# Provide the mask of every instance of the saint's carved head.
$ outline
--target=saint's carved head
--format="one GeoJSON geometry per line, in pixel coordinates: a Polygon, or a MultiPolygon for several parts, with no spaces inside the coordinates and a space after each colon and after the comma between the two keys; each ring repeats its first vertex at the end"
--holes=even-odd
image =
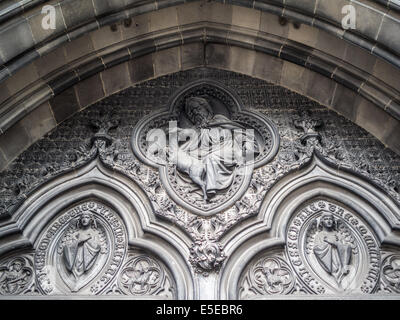
{"type": "Polygon", "coordinates": [[[185,112],[190,121],[194,124],[199,127],[204,127],[213,116],[213,112],[211,107],[209,103],[205,98],[201,97],[191,97],[186,99],[185,108],[185,112]]]}
{"type": "Polygon", "coordinates": [[[83,212],[80,217],[79,220],[79,226],[85,229],[91,226],[91,223],[95,223],[94,217],[88,212],[83,212]]]}
{"type": "Polygon", "coordinates": [[[318,225],[324,229],[331,230],[335,230],[336,228],[336,221],[332,213],[328,212],[324,212],[320,217],[318,225]]]}

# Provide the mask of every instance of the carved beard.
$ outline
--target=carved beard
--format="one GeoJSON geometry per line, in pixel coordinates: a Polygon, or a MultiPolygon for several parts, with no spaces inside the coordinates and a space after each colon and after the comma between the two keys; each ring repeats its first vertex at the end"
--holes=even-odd
{"type": "Polygon", "coordinates": [[[194,122],[193,120],[194,125],[198,128],[206,128],[208,125],[208,118],[204,116],[201,114],[195,114],[193,118],[194,118],[194,122]]]}

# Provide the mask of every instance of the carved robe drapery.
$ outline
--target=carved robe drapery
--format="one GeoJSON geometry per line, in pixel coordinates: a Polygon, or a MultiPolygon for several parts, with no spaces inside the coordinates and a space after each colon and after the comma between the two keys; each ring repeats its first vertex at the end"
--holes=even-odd
{"type": "Polygon", "coordinates": [[[223,115],[217,113],[209,122],[206,128],[198,130],[199,138],[190,140],[179,146],[178,159],[179,163],[181,157],[186,155],[201,160],[205,170],[204,180],[206,193],[212,194],[217,191],[226,189],[231,185],[235,176],[234,168],[244,162],[245,158],[244,150],[247,148],[247,153],[257,154],[259,147],[254,141],[254,137],[247,133],[241,125],[232,121],[223,115]]]}
{"type": "Polygon", "coordinates": [[[82,231],[75,233],[76,240],[70,245],[66,245],[63,252],[64,256],[65,265],[68,271],[69,271],[77,278],[92,268],[100,252],[101,248],[100,244],[97,241],[97,236],[95,231],[90,229],[83,232],[82,231]]]}
{"type": "Polygon", "coordinates": [[[346,272],[351,259],[352,250],[350,245],[340,242],[338,236],[336,232],[322,231],[316,236],[314,249],[314,253],[324,270],[335,277],[340,284],[341,279],[346,272]]]}

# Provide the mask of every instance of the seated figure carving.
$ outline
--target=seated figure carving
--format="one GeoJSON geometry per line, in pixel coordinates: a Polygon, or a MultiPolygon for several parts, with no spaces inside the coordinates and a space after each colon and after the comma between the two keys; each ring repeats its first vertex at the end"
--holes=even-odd
{"type": "Polygon", "coordinates": [[[191,97],[186,100],[185,107],[185,115],[191,123],[191,128],[176,128],[179,137],[190,137],[190,139],[178,145],[175,151],[170,146],[169,151],[169,159],[172,155],[176,161],[177,170],[188,175],[192,181],[202,190],[204,200],[207,200],[221,190],[227,189],[233,182],[236,173],[234,169],[244,163],[244,154],[248,155],[251,152],[253,156],[258,153],[259,147],[252,134],[248,131],[240,124],[221,114],[214,114],[213,110],[206,98],[200,97],[191,97]]]}

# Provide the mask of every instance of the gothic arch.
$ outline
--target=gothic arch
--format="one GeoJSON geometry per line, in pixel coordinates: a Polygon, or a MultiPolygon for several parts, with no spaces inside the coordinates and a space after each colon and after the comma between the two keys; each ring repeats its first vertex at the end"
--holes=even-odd
{"type": "MultiPolygon", "coordinates": [[[[226,235],[225,251],[230,256],[224,267],[221,277],[220,290],[222,299],[238,299],[239,286],[245,271],[261,257],[287,249],[287,236],[294,216],[303,210],[306,205],[321,200],[326,200],[358,215],[376,238],[378,244],[383,248],[398,248],[400,243],[397,237],[399,226],[398,212],[399,208],[396,203],[376,186],[367,181],[362,177],[333,166],[322,157],[315,154],[308,164],[299,171],[294,172],[279,180],[266,195],[260,208],[258,216],[243,223],[237,229],[226,235]]],[[[268,299],[268,294],[263,297],[268,299]]]]}
{"type": "MultiPolygon", "coordinates": [[[[65,216],[67,211],[82,204],[93,202],[101,208],[102,204],[116,213],[126,230],[126,244],[127,256],[123,259],[127,265],[131,252],[140,252],[130,260],[147,259],[153,263],[157,264],[154,259],[158,259],[165,268],[165,274],[171,274],[170,285],[176,299],[193,299],[193,286],[190,268],[187,262],[189,254],[189,240],[179,229],[155,221],[152,207],[143,192],[133,182],[122,175],[107,168],[97,158],[77,170],[66,173],[51,180],[30,194],[28,199],[17,209],[13,218],[0,226],[0,230],[4,235],[1,241],[0,253],[5,260],[15,260],[15,253],[29,253],[35,250],[35,256],[43,243],[44,235],[54,228],[60,219],[65,216]]],[[[118,267],[122,269],[122,261],[118,267]]],[[[136,296],[132,293],[131,298],[136,296]]]]}

